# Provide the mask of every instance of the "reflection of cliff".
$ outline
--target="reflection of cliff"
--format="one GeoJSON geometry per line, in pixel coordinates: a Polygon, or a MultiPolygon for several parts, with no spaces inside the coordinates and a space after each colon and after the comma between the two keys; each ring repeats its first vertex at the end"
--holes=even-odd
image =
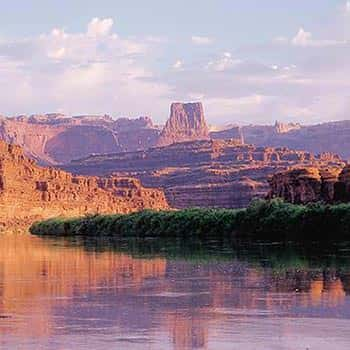
{"type": "MultiPolygon", "coordinates": [[[[336,270],[329,269],[325,272],[318,270],[289,269],[278,272],[268,269],[254,267],[239,261],[225,261],[217,263],[193,263],[181,261],[167,261],[163,258],[137,259],[122,253],[89,251],[62,241],[50,241],[30,236],[0,236],[0,315],[9,316],[9,319],[0,319],[0,340],[8,334],[14,334],[19,337],[35,336],[40,338],[55,335],[61,328],[69,332],[70,327],[86,327],[83,331],[89,332],[89,322],[102,322],[106,328],[126,334],[139,331],[149,334],[166,333],[175,349],[206,349],[215,332],[236,319],[248,321],[253,317],[297,316],[301,307],[306,313],[325,308],[334,308],[335,314],[345,303],[350,291],[350,274],[338,274],[336,270]]],[[[282,331],[288,334],[288,328],[282,331]]]]}
{"type": "MultiPolygon", "coordinates": [[[[277,274],[268,269],[251,268],[241,262],[197,265],[177,262],[176,263],[168,262],[167,276],[173,280],[181,279],[180,285],[184,283],[183,280],[189,279],[188,294],[181,301],[172,305],[175,310],[168,312],[167,324],[172,336],[172,341],[176,350],[185,349],[208,349],[208,342],[218,328],[233,317],[244,319],[248,322],[252,316],[275,317],[281,315],[290,316],[297,315],[299,307],[309,310],[313,308],[335,308],[345,304],[346,286],[350,287],[350,282],[345,275],[340,276],[332,269],[326,273],[304,270],[288,270],[277,274]]],[[[288,329],[282,329],[281,337],[288,334],[288,329]]],[[[177,289],[175,284],[171,291],[175,291],[177,289]]]]}
{"type": "Polygon", "coordinates": [[[100,286],[106,285],[117,292],[120,289],[124,289],[126,284],[133,292],[138,291],[146,278],[163,277],[166,269],[166,261],[162,258],[149,260],[136,259],[124,254],[116,254],[111,252],[101,253],[88,252],[82,249],[69,247],[63,245],[54,246],[38,238],[25,235],[21,236],[1,236],[0,241],[0,315],[23,315],[27,317],[15,319],[15,332],[31,334],[35,331],[38,336],[50,334],[53,321],[52,311],[58,305],[63,306],[71,303],[74,296],[86,293],[90,290],[95,290],[100,286]],[[28,319],[32,314],[36,324],[28,323],[28,319]]]}
{"type": "MultiPolygon", "coordinates": [[[[174,345],[174,350],[197,349],[207,349],[208,337],[208,329],[209,327],[208,320],[204,319],[198,309],[194,314],[190,313],[182,312],[178,312],[170,313],[167,318],[167,322],[172,341],[174,345]]],[[[201,312],[206,312],[206,309],[202,309],[201,312]]]]}

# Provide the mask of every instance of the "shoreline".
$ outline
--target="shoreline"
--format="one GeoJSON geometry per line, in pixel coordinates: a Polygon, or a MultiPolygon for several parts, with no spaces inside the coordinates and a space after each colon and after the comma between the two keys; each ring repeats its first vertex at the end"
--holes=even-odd
{"type": "Polygon", "coordinates": [[[315,241],[346,240],[350,238],[350,204],[329,205],[321,203],[316,203],[305,205],[298,205],[286,203],[279,199],[254,201],[245,209],[188,209],[177,211],[154,211],[148,210],[130,214],[104,215],[95,215],[76,218],[56,218],[34,223],[29,230],[33,235],[50,236],[105,236],[153,238],[161,237],[172,238],[196,238],[204,241],[209,239],[216,238],[231,240],[268,240],[285,242],[290,241],[315,241]]]}

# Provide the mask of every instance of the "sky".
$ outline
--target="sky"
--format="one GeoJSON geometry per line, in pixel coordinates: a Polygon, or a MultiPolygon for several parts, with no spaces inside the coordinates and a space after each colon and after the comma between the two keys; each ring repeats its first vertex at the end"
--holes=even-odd
{"type": "Polygon", "coordinates": [[[23,114],[58,112],[70,115],[93,114],[109,114],[115,117],[149,115],[158,123],[163,123],[168,116],[171,102],[202,101],[209,124],[248,123],[269,124],[276,120],[309,124],[350,118],[350,0],[183,0],[171,1],[157,0],[83,0],[13,0],[0,4],[0,114],[9,116],[23,114]]]}

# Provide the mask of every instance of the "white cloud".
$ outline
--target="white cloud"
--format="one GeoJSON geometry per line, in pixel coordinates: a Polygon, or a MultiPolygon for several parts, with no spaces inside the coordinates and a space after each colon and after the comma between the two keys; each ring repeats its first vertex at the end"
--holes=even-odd
{"type": "Polygon", "coordinates": [[[51,32],[51,36],[54,38],[61,39],[66,39],[68,35],[67,35],[63,29],[58,28],[54,28],[51,32]]]}
{"type": "Polygon", "coordinates": [[[3,92],[0,96],[1,111],[6,114],[35,113],[62,110],[68,114],[83,113],[106,113],[128,115],[148,113],[157,115],[161,115],[161,111],[167,110],[168,101],[166,97],[169,93],[169,87],[166,83],[152,81],[153,74],[147,64],[147,60],[157,43],[133,39],[124,39],[112,32],[112,21],[108,19],[92,19],[85,33],[72,33],[56,28],[48,34],[43,34],[37,37],[14,40],[1,40],[0,45],[0,88],[3,92]]]}
{"type": "Polygon", "coordinates": [[[350,13],[350,1],[347,1],[345,5],[345,11],[346,13],[350,13]]]}
{"type": "Polygon", "coordinates": [[[311,32],[308,32],[306,31],[302,28],[300,28],[298,32],[294,38],[292,40],[292,44],[298,46],[307,46],[311,44],[312,42],[312,36],[311,32]]]}
{"type": "Polygon", "coordinates": [[[239,48],[231,52],[219,52],[210,59],[192,47],[193,52],[189,52],[184,63],[183,56],[175,56],[169,67],[161,63],[168,61],[169,50],[162,50],[164,45],[168,45],[166,38],[150,36],[127,38],[114,33],[112,20],[95,18],[89,24],[87,30],[77,33],[58,28],[37,37],[12,40],[0,38],[0,103],[1,113],[10,114],[61,111],[68,113],[105,113],[129,115],[148,113],[164,120],[167,116],[169,103],[174,100],[200,100],[204,102],[207,117],[212,123],[233,122],[253,122],[268,123],[278,119],[291,119],[308,123],[349,117],[350,65],[350,44],[341,40],[345,37],[343,32],[328,30],[328,35],[332,34],[331,40],[318,39],[322,32],[315,29],[314,35],[301,27],[293,38],[280,37],[267,44],[239,48]]]}
{"type": "Polygon", "coordinates": [[[96,17],[91,20],[89,24],[88,23],[87,35],[92,37],[103,36],[109,35],[111,31],[113,26],[113,19],[109,18],[101,19],[97,17],[96,17]]]}
{"type": "Polygon", "coordinates": [[[273,41],[273,42],[281,44],[284,44],[289,42],[288,38],[284,36],[278,36],[274,38],[273,41]]]}
{"type": "Polygon", "coordinates": [[[172,69],[179,70],[183,68],[183,66],[184,62],[182,60],[179,60],[175,61],[175,62],[172,67],[174,68],[172,69]]]}
{"type": "Polygon", "coordinates": [[[234,57],[231,53],[224,53],[211,60],[209,65],[204,66],[199,63],[195,66],[188,63],[185,74],[173,76],[169,80],[175,94],[175,99],[194,100],[203,100],[207,117],[210,123],[232,123],[236,122],[272,123],[277,119],[306,123],[316,123],[328,120],[336,120],[349,118],[350,103],[349,98],[350,82],[347,78],[350,74],[350,62],[347,58],[350,54],[350,45],[318,46],[312,46],[305,51],[303,47],[297,46],[292,49],[290,45],[279,46],[280,57],[273,53],[270,46],[266,47],[260,46],[249,50],[250,59],[246,53],[243,62],[237,49],[234,57]],[[260,57],[264,57],[264,64],[257,61],[260,57]]]}
{"type": "Polygon", "coordinates": [[[213,39],[209,37],[201,36],[192,36],[191,39],[192,43],[196,45],[209,45],[213,43],[213,39]]]}
{"type": "Polygon", "coordinates": [[[208,62],[206,66],[207,69],[210,70],[218,72],[222,72],[232,68],[237,65],[241,63],[242,61],[238,59],[233,59],[232,54],[228,52],[225,52],[222,54],[215,60],[208,62]]]}
{"type": "Polygon", "coordinates": [[[257,94],[252,94],[254,95],[250,95],[239,97],[203,97],[203,101],[205,106],[206,112],[207,115],[222,119],[227,118],[227,116],[231,116],[231,122],[237,122],[237,118],[240,116],[254,114],[258,113],[271,98],[257,94]]]}
{"type": "Polygon", "coordinates": [[[48,52],[48,57],[54,59],[58,60],[63,58],[66,52],[66,49],[63,47],[48,52]]]}
{"type": "Polygon", "coordinates": [[[324,47],[329,46],[342,45],[346,44],[346,42],[342,40],[314,40],[313,37],[312,33],[306,31],[302,28],[300,28],[298,32],[294,38],[292,38],[291,42],[294,46],[307,47],[324,47]]]}

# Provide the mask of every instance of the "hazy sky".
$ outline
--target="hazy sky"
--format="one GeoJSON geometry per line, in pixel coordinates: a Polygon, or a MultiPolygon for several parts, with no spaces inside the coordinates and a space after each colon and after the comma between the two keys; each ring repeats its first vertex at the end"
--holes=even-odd
{"type": "Polygon", "coordinates": [[[7,115],[52,112],[63,112],[68,114],[107,113],[115,116],[126,115],[130,116],[149,115],[161,123],[167,118],[170,102],[175,101],[203,101],[209,123],[269,123],[275,120],[296,121],[307,123],[350,118],[350,1],[340,0],[189,0],[166,1],[158,0],[90,0],[13,0],[0,4],[0,113],[7,115]]]}

